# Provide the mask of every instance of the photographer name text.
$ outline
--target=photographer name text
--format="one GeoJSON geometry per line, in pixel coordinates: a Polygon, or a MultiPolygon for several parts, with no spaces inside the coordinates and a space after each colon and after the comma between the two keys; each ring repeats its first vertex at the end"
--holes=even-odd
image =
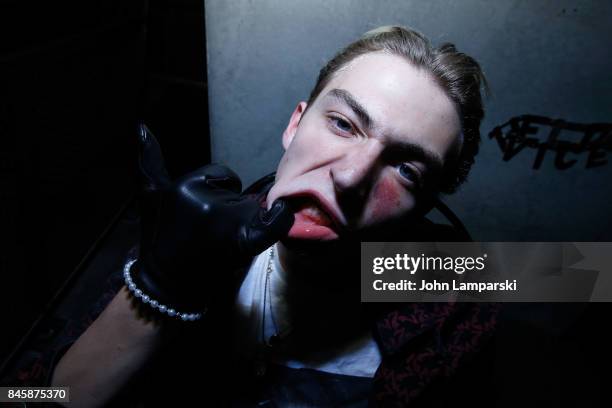
{"type": "Polygon", "coordinates": [[[416,291],[439,292],[457,291],[466,292],[504,291],[517,291],[517,280],[507,280],[500,282],[460,282],[453,280],[450,282],[440,282],[436,280],[430,281],[422,280],[418,283],[414,281],[406,280],[402,280],[398,282],[387,282],[379,279],[373,281],[373,288],[377,291],[416,291]]]}

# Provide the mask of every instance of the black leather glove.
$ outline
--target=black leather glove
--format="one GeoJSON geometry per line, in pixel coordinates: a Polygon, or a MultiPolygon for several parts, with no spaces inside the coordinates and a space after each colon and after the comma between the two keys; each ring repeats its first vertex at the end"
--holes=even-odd
{"type": "Polygon", "coordinates": [[[193,313],[202,311],[216,301],[215,294],[226,292],[228,285],[236,284],[237,277],[232,273],[239,267],[248,265],[253,257],[286,235],[292,226],[294,219],[293,214],[286,202],[278,199],[269,211],[251,195],[241,195],[241,182],[238,176],[227,167],[213,164],[205,166],[172,182],[167,175],[159,145],[152,135],[143,124],[140,129],[140,169],[144,179],[145,188],[141,198],[142,235],[139,259],[131,268],[132,281],[146,295],[181,312],[193,313]]]}

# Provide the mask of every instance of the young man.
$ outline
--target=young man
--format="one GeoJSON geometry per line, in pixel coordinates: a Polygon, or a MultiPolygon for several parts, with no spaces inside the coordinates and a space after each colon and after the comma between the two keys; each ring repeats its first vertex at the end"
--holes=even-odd
{"type": "Polygon", "coordinates": [[[264,178],[242,195],[239,179],[228,169],[210,165],[172,183],[167,179],[154,141],[144,134],[141,166],[149,184],[143,207],[143,238],[138,255],[126,265],[126,284],[105,310],[64,355],[55,368],[53,386],[70,385],[72,406],[102,406],[140,375],[143,366],[157,367],[147,380],[169,396],[189,395],[196,400],[243,406],[324,406],[404,405],[417,401],[429,384],[450,376],[479,347],[495,323],[495,309],[486,305],[415,304],[367,306],[359,302],[359,240],[444,240],[422,220],[438,192],[452,192],[466,177],[477,151],[483,110],[480,91],[485,81],[477,63],[448,44],[434,49],[421,34],[401,27],[383,27],[369,32],[342,51],[323,68],[308,101],[298,103],[281,138],[285,151],[274,177],[264,178]],[[200,369],[173,382],[187,366],[200,369]],[[216,385],[225,389],[215,394],[216,385]]]}

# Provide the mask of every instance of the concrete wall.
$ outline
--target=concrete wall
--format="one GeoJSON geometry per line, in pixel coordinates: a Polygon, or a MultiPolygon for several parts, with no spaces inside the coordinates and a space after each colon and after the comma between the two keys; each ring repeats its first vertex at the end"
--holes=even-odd
{"type": "MultiPolygon", "coordinates": [[[[481,151],[468,183],[455,195],[445,199],[479,240],[612,240],[612,195],[610,185],[612,163],[585,169],[587,153],[566,156],[578,162],[566,171],[554,167],[554,152],[547,153],[539,169],[532,169],[537,149],[526,148],[509,161],[502,161],[503,154],[496,142],[488,138],[489,131],[513,117],[524,114],[540,115],[577,123],[612,122],[612,54],[610,50],[612,2],[558,0],[489,1],[481,0],[382,1],[348,0],[277,1],[271,0],[247,1],[210,0],[206,5],[210,113],[213,160],[225,162],[239,173],[247,183],[274,169],[282,153],[280,135],[297,102],[306,99],[321,66],[336,51],[366,31],[380,25],[399,24],[412,26],[425,34],[435,43],[450,41],[481,62],[491,84],[492,96],[488,101],[486,118],[481,129],[483,137],[481,151]]],[[[559,139],[577,142],[582,137],[579,133],[562,131],[559,139]]],[[[536,137],[544,142],[551,128],[542,126],[536,137]]],[[[612,152],[606,151],[604,160],[612,161],[612,152]]]]}

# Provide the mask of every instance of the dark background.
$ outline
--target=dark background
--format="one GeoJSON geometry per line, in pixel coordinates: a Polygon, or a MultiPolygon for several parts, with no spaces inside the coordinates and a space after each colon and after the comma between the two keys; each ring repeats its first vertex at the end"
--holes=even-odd
{"type": "MultiPolygon", "coordinates": [[[[136,186],[136,138],[138,121],[144,120],[160,141],[171,175],[182,174],[210,161],[205,56],[204,6],[202,1],[176,0],[123,1],[119,0],[50,2],[11,0],[0,3],[0,273],[0,322],[0,361],[4,360],[73,272],[82,273],[86,254],[130,201],[136,186]]],[[[80,285],[83,291],[94,290],[96,281],[80,285]]]]}

